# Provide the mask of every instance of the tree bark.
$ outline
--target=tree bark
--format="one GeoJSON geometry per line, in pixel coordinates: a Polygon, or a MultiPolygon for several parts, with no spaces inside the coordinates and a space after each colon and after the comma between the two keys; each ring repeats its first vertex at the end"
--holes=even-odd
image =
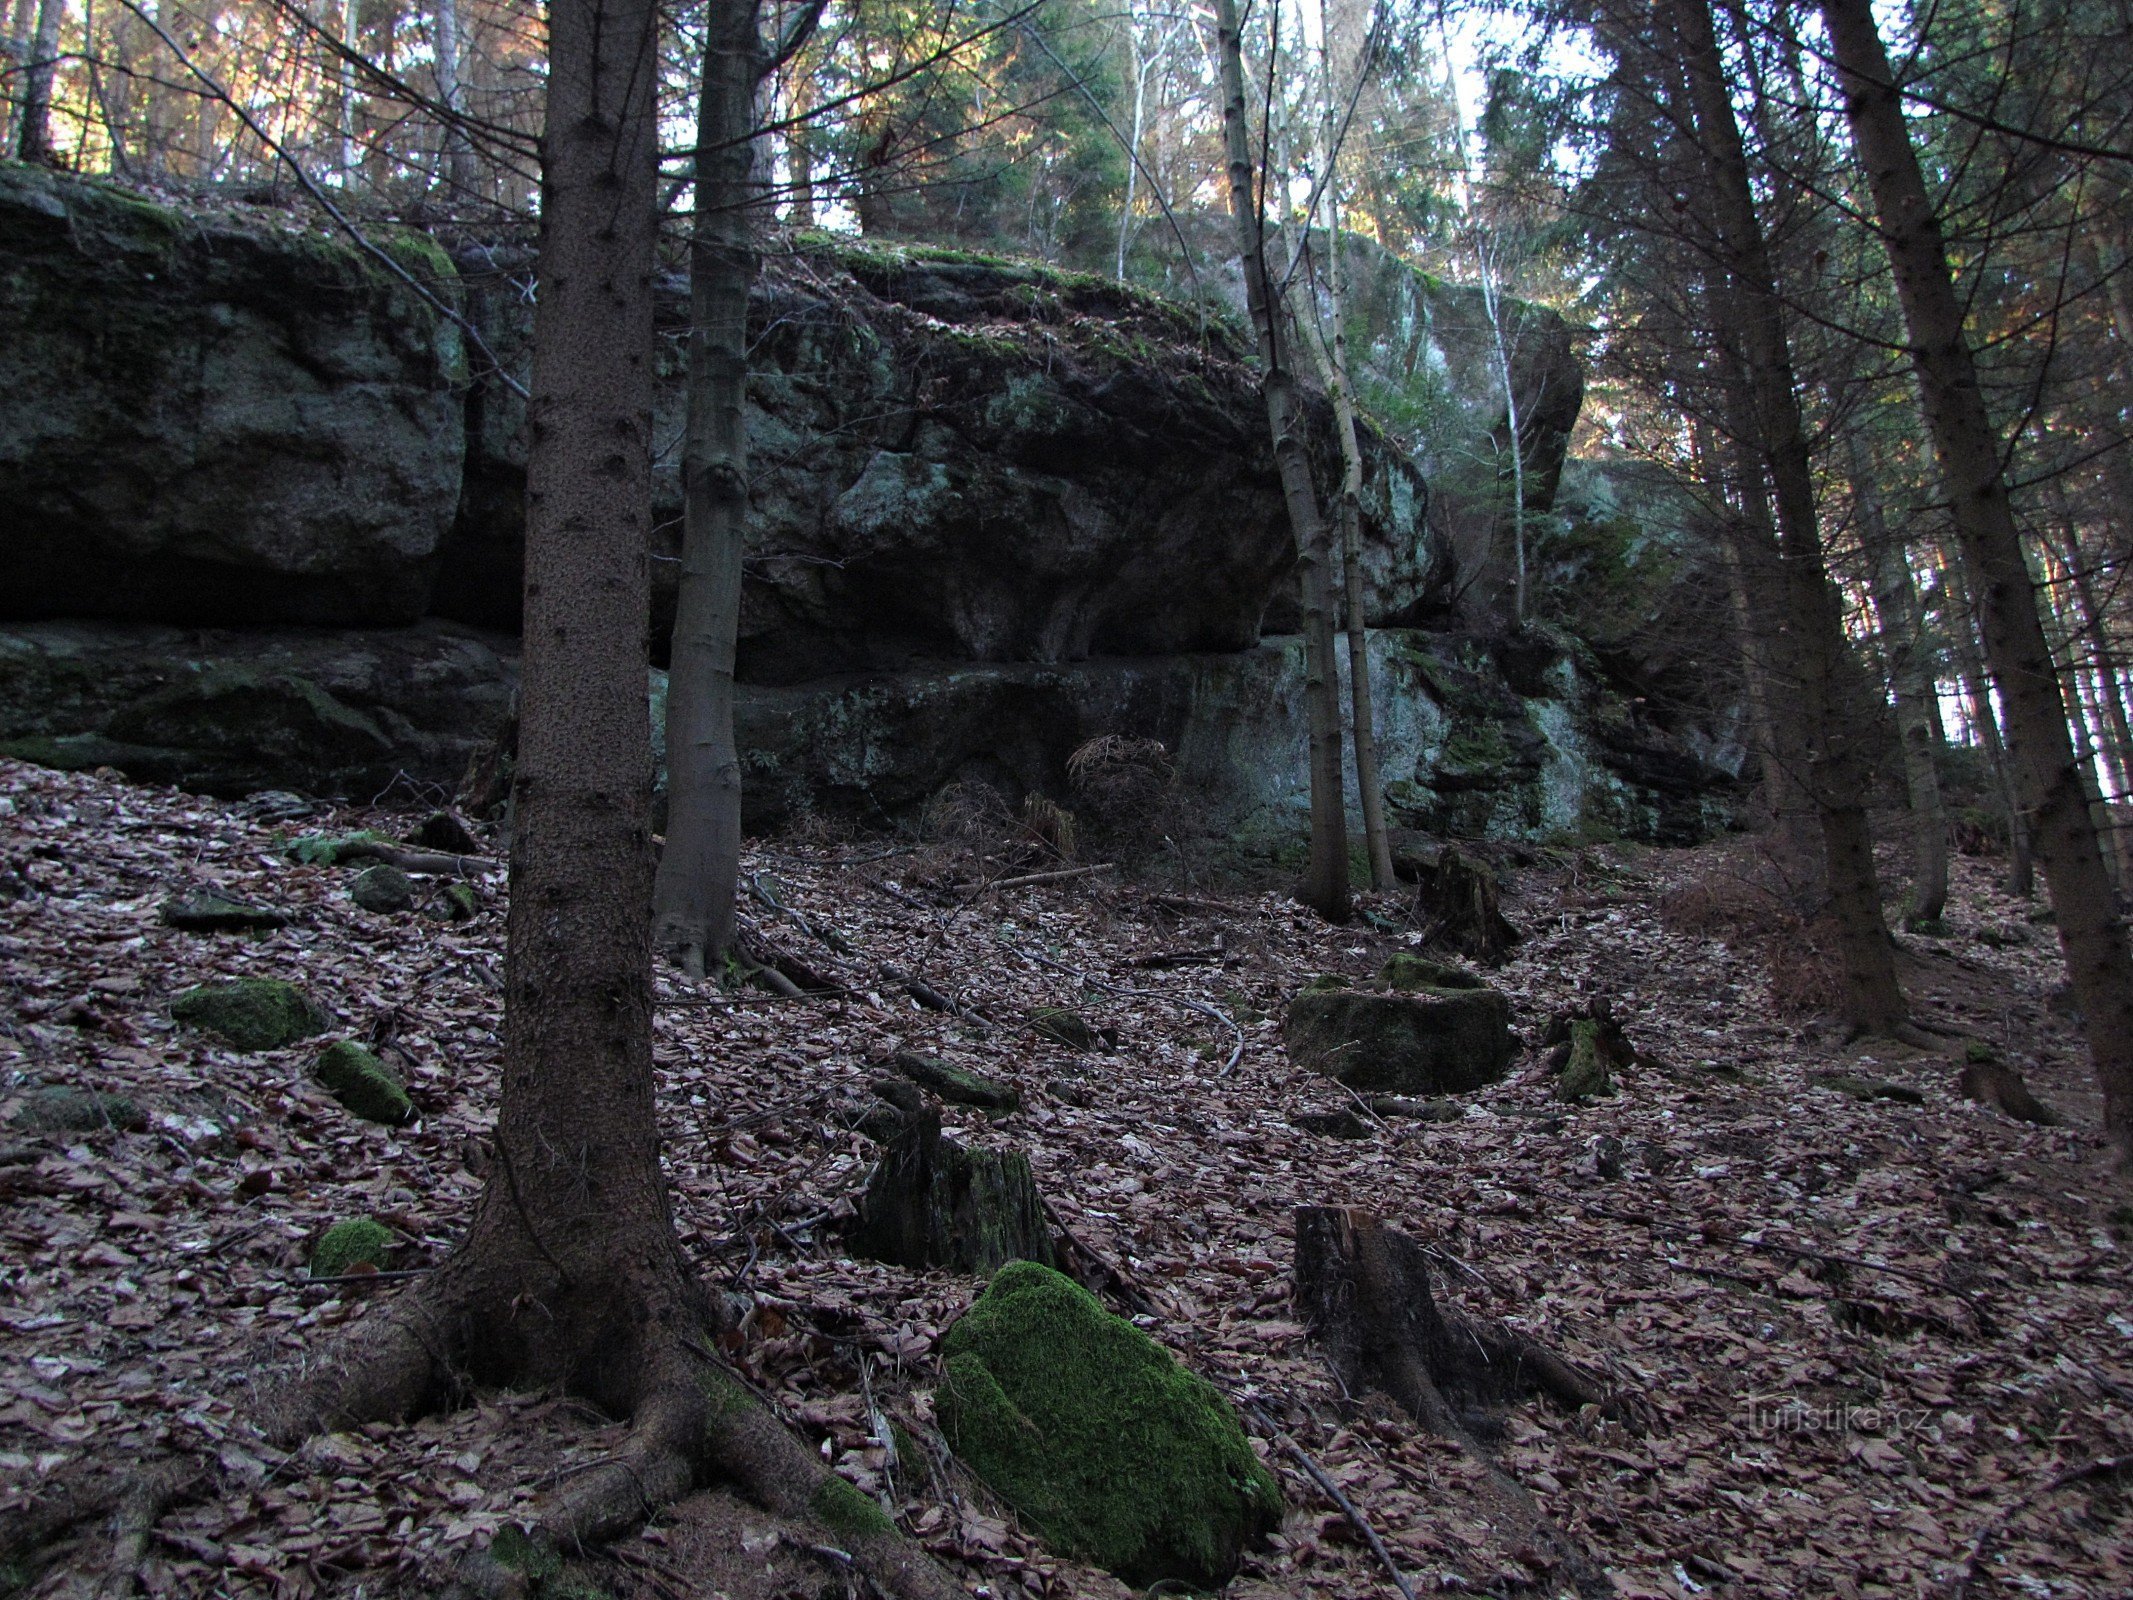
{"type": "Polygon", "coordinates": [[[1894,704],[1912,823],[1912,895],[1907,919],[1914,923],[1937,921],[1944,913],[1948,889],[1948,823],[1938,775],[1938,749],[1928,705],[1936,692],[1921,643],[1921,615],[1907,552],[1888,526],[1877,487],[1856,435],[1847,433],[1845,467],[1857,523],[1857,535],[1867,555],[1883,654],[1894,704]]]}
{"type": "Polygon", "coordinates": [[[2009,847],[2008,892],[2017,898],[2028,900],[2034,889],[2030,828],[2016,786],[1989,674],[1981,650],[1976,612],[1959,564],[1950,563],[1943,568],[1944,616],[1971,721],[1986,753],[2008,829],[2009,847]]]}
{"type": "Polygon", "coordinates": [[[50,166],[57,160],[50,127],[52,96],[65,0],[41,0],[34,37],[30,40],[28,60],[23,73],[22,112],[16,149],[24,163],[50,166]]]}
{"type": "Polygon", "coordinates": [[[1857,723],[1846,703],[1844,663],[1847,644],[1821,547],[1811,464],[1775,271],[1767,250],[1708,0],[1676,0],[1674,10],[1728,287],[1714,298],[1739,338],[1759,444],[1768,468],[1783,560],[1785,609],[1795,642],[1802,727],[1807,741],[1807,780],[1820,820],[1829,907],[1844,975],[1846,1020],[1862,1032],[1887,1033],[1908,1019],[1883,914],[1874,860],[1857,723]]]}
{"type": "MultiPolygon", "coordinates": [[[[452,114],[465,113],[462,73],[464,38],[457,0],[436,0],[434,16],[433,60],[439,102],[452,114]]],[[[455,210],[462,210],[478,198],[479,175],[473,147],[464,127],[448,117],[442,128],[447,203],[455,210]]]]}
{"type": "Polygon", "coordinates": [[[1271,297],[1263,223],[1254,195],[1254,170],[1246,112],[1240,31],[1235,0],[1218,0],[1218,30],[1231,206],[1251,317],[1263,368],[1263,390],[1275,458],[1297,551],[1304,633],[1305,697],[1309,736],[1310,850],[1298,897],[1330,921],[1343,922],[1351,914],[1328,548],[1305,445],[1294,376],[1287,362],[1281,306],[1271,297]]]}
{"type": "Polygon", "coordinates": [[[754,233],[763,191],[757,166],[757,98],[766,63],[756,0],[734,0],[715,9],[707,38],[698,118],[696,208],[691,253],[692,317],[684,458],[684,542],[666,711],[669,819],[652,901],[655,945],[669,959],[698,978],[722,958],[731,940],[741,835],[741,770],[734,735],[734,677],[748,492],[748,460],[745,418],[748,297],[759,266],[754,233]]]}
{"type": "Polygon", "coordinates": [[[2003,445],[1985,406],[1939,223],[1927,191],[1869,0],[1822,0],[1855,147],[1865,171],[1906,320],[1930,434],[1947,488],[1964,564],[1975,576],[1984,645],[2007,699],[2014,766],[2048,887],[2076,1002],[2082,1013],[2096,1079],[2104,1097],[2104,1128],[2123,1166],[2133,1167],[2133,960],[2081,782],[2058,686],[2000,463],[2003,445]]]}

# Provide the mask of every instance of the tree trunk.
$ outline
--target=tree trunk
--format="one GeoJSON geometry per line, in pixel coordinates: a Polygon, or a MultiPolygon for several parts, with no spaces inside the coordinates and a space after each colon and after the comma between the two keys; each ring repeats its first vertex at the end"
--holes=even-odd
{"type": "Polygon", "coordinates": [[[1485,314],[1491,330],[1492,350],[1505,397],[1507,431],[1509,436],[1511,490],[1510,507],[1513,565],[1513,627],[1522,630],[1526,621],[1528,580],[1524,465],[1522,443],[1522,421],[1513,379],[1511,334],[1508,329],[1496,264],[1488,247],[1481,251],[1479,282],[1485,314]]]}
{"type": "MultiPolygon", "coordinates": [[[[464,40],[457,0],[435,0],[433,53],[438,99],[448,112],[461,115],[465,111],[462,75],[464,40]]],[[[462,125],[447,117],[442,128],[447,205],[460,212],[478,198],[479,174],[471,141],[462,125]]]]}
{"type": "Polygon", "coordinates": [[[755,0],[735,0],[712,13],[715,31],[707,40],[697,134],[698,174],[691,258],[692,316],[683,472],[685,529],[667,703],[668,824],[654,891],[654,936],[659,952],[696,977],[721,960],[731,939],[741,834],[741,771],[734,736],[734,672],[749,486],[745,416],[748,297],[758,267],[754,216],[763,196],[756,163],[757,94],[766,63],[755,0]]]}
{"type": "Polygon", "coordinates": [[[2050,894],[2074,997],[2083,1015],[2094,1071],[2105,1101],[2104,1124],[2122,1165],[2133,1166],[2133,961],[2081,783],[2058,686],[2001,466],[2004,448],[1985,406],[1942,236],[1906,126],[1902,101],[1868,0],[1822,0],[1855,145],[1867,176],[1909,332],[1929,430],[1950,499],[1964,563],[1975,576],[1984,645],[2007,699],[2015,769],[2050,894]]]}
{"type": "Polygon", "coordinates": [[[1939,781],[1936,740],[1929,707],[1935,692],[1922,644],[1920,608],[1907,552],[1888,526],[1879,495],[1856,435],[1846,435],[1846,469],[1861,543],[1867,554],[1882,647],[1894,702],[1911,816],[1913,843],[1913,886],[1908,918],[1913,924],[1938,921],[1945,910],[1948,887],[1948,824],[1939,781]]]}
{"type": "Polygon", "coordinates": [[[2023,900],[2029,898],[2034,888],[2029,824],[2016,788],[2012,764],[2001,729],[1990,676],[1981,653],[1975,609],[1959,566],[1951,563],[1943,568],[1945,603],[1944,615],[1970,718],[1988,758],[2008,830],[2009,846],[2008,893],[2023,900]]]}
{"type": "Polygon", "coordinates": [[[1338,695],[1328,551],[1302,431],[1303,419],[1283,344],[1282,307],[1271,298],[1262,218],[1254,196],[1254,170],[1246,113],[1241,42],[1235,0],[1218,0],[1218,26],[1231,205],[1251,318],[1263,367],[1263,389],[1275,459],[1297,548],[1304,635],[1306,708],[1309,730],[1310,854],[1299,897],[1328,920],[1345,921],[1350,913],[1338,695]]]}
{"type": "Polygon", "coordinates": [[[1715,298],[1739,336],[1762,449],[1769,469],[1783,558],[1786,611],[1797,642],[1802,720],[1807,739],[1808,783],[1819,811],[1829,901],[1845,982],[1845,1013],[1853,1028],[1888,1033],[1908,1017],[1880,904],[1856,722],[1844,700],[1846,639],[1820,545],[1811,466],[1776,279],[1757,214],[1750,176],[1707,0],[1676,0],[1675,12],[1729,287],[1715,298]]]}
{"type": "Polygon", "coordinates": [[[51,104],[65,0],[40,0],[34,38],[30,41],[28,61],[23,73],[22,110],[17,147],[21,160],[28,164],[54,165],[57,155],[51,140],[51,104]]]}

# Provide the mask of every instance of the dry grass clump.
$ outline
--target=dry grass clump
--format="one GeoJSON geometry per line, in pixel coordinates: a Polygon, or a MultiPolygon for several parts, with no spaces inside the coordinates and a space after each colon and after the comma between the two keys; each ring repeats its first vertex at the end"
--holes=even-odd
{"type": "Polygon", "coordinates": [[[1175,787],[1177,772],[1166,745],[1155,739],[1105,733],[1084,743],[1069,756],[1067,773],[1077,804],[1100,827],[1114,831],[1139,830],[1156,821],[1175,787]]]}
{"type": "Polygon", "coordinates": [[[1766,860],[1741,852],[1728,852],[1694,879],[1669,892],[1661,902],[1661,913],[1668,925],[1680,933],[1716,939],[1759,958],[1766,971],[1772,1005],[1783,1015],[1804,1015],[1834,1012],[1843,1000],[1842,970],[1834,954],[1834,930],[1824,916],[1800,912],[1773,866],[1766,860]]]}

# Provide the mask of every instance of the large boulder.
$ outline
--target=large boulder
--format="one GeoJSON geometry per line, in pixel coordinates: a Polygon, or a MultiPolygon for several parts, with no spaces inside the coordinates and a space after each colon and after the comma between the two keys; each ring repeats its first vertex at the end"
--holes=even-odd
{"type": "Polygon", "coordinates": [[[1406,966],[1397,977],[1400,988],[1354,988],[1337,979],[1320,979],[1297,994],[1290,1005],[1284,1033],[1292,1063],[1324,1074],[1359,1092],[1425,1096],[1467,1092],[1501,1080],[1517,1053],[1508,998],[1459,969],[1433,965],[1427,973],[1406,966]]]}
{"type": "MultiPolygon", "coordinates": [[[[437,555],[458,503],[464,446],[463,359],[458,328],[375,256],[269,211],[176,211],[100,184],[16,166],[0,168],[0,546],[9,554],[0,615],[129,617],[194,623],[410,623],[425,612],[437,555]]],[[[374,244],[447,301],[458,293],[449,259],[422,235],[379,228],[374,244]]]]}
{"type": "MultiPolygon", "coordinates": [[[[742,681],[773,685],[930,659],[1059,663],[1095,656],[1248,649],[1293,587],[1293,550],[1248,347],[1229,325],[1106,280],[1020,262],[808,235],[769,255],[751,306],[751,500],[739,654],[742,681]]],[[[523,525],[524,403],[493,378],[473,394],[464,513],[445,554],[438,612],[485,626],[516,627],[523,525]]],[[[1451,574],[1423,519],[1428,489],[1407,458],[1366,427],[1365,530],[1374,618],[1440,608],[1451,574]]],[[[675,359],[663,369],[656,415],[655,637],[671,619],[681,522],[682,369],[675,359]]],[[[487,343],[522,364],[527,325],[523,261],[484,250],[459,259],[487,343]]],[[[1312,409],[1313,447],[1328,487],[1337,479],[1330,410],[1312,409]]],[[[687,286],[677,278],[661,284],[659,318],[671,336],[687,325],[687,286]]]]}
{"type": "Polygon", "coordinates": [[[1277,1525],[1282,1507],[1278,1485],[1254,1454],[1226,1401],[1133,1325],[1107,1312],[1085,1289],[1051,1269],[1021,1261],[1003,1268],[943,1338],[944,1379],[938,1398],[943,1428],[956,1453],[1056,1551],[1104,1567],[1138,1588],[1169,1582],[1215,1588],[1233,1576],[1243,1553],[1277,1525]]]}
{"type": "Polygon", "coordinates": [[[0,627],[0,754],[65,768],[112,766],[138,778],[231,797],[270,787],[368,800],[403,774],[418,782],[451,786],[508,713],[516,674],[514,643],[447,623],[425,622],[401,631],[193,630],[144,624],[39,623],[0,627]]]}

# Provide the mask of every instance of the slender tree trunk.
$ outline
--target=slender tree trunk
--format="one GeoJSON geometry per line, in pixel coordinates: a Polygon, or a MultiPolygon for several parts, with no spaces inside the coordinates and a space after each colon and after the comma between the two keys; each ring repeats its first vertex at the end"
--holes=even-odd
{"type": "Polygon", "coordinates": [[[2002,731],[1992,683],[1981,649],[1975,609],[1959,565],[1951,563],[1943,567],[1943,585],[1947,608],[1946,623],[1969,716],[1988,758],[2008,828],[2009,846],[2008,893],[2027,900],[2034,890],[2033,865],[2029,825],[2017,790],[2013,767],[2002,731]]]}
{"type": "Polygon", "coordinates": [[[1869,184],[1908,328],[1928,426],[1951,502],[1963,560],[1976,579],[1984,644],[2007,698],[2016,771],[2048,886],[2075,999],[2083,1016],[2095,1074],[2105,1102],[2104,1126],[2122,1164],[2133,1165],[2133,958],[2086,801],[2034,592],[2001,469],[2002,443],[1985,406],[1941,233],[1906,126],[1901,98],[1868,0],[1822,0],[1855,145],[1869,184]]]}
{"type": "Polygon", "coordinates": [[[1948,823],[1938,775],[1938,747],[1930,709],[1935,692],[1922,642],[1922,619],[1908,554],[1888,526],[1879,494],[1855,434],[1846,434],[1846,470],[1857,520],[1858,535],[1868,557],[1876,612],[1881,624],[1881,644],[1893,698],[1909,801],[1913,841],[1913,890],[1907,919],[1914,924],[1938,921],[1944,913],[1948,889],[1948,823]]]}
{"type": "Polygon", "coordinates": [[[799,60],[791,64],[790,125],[785,135],[790,184],[788,220],[793,229],[813,229],[816,225],[815,130],[810,118],[813,108],[813,77],[799,60]]]}
{"type": "Polygon", "coordinates": [[[16,148],[23,162],[48,166],[56,163],[56,152],[51,139],[51,105],[65,0],[40,0],[34,37],[30,42],[28,61],[22,75],[22,111],[16,148]]]}
{"type": "Polygon", "coordinates": [[[1718,299],[1738,331],[1773,492],[1785,569],[1787,611],[1797,637],[1802,716],[1808,744],[1808,782],[1820,814],[1830,907],[1845,979],[1847,1019],[1859,1030],[1886,1033],[1907,1019],[1879,895],[1856,722],[1845,702],[1845,638],[1820,543],[1811,465],[1774,269],[1768,256],[1708,0],[1676,0],[1675,12],[1719,236],[1731,285],[1718,299]]]}
{"type": "Polygon", "coordinates": [[[1115,278],[1124,283],[1140,162],[1139,158],[1144,129],[1147,63],[1143,55],[1140,36],[1140,21],[1130,0],[1125,11],[1128,56],[1133,70],[1133,111],[1127,163],[1127,185],[1121,209],[1116,244],[1115,278]]]}
{"type": "Polygon", "coordinates": [[[1254,193],[1254,170],[1246,112],[1241,43],[1235,0],[1218,0],[1218,29],[1231,205],[1250,311],[1263,367],[1263,388],[1276,463],[1297,548],[1304,631],[1306,709],[1309,729],[1310,854],[1299,897],[1329,920],[1345,921],[1350,912],[1338,694],[1328,548],[1302,432],[1303,418],[1286,353],[1281,307],[1271,298],[1263,224],[1254,193]]]}
{"type": "Polygon", "coordinates": [[[760,200],[756,99],[765,63],[756,4],[743,0],[713,9],[714,32],[707,38],[697,132],[699,163],[691,260],[692,298],[687,427],[683,461],[685,530],[667,703],[668,829],[654,891],[654,939],[661,953],[695,976],[722,958],[731,940],[741,834],[741,770],[734,736],[734,675],[748,499],[748,463],[745,418],[748,296],[759,265],[754,231],[760,200]]]}
{"type": "MultiPolygon", "coordinates": [[[[462,115],[466,110],[462,73],[465,40],[459,13],[459,0],[435,0],[433,52],[438,99],[448,112],[462,115]]],[[[448,118],[441,129],[448,205],[461,211],[477,200],[479,178],[474,149],[464,127],[448,118]]]]}
{"type": "Polygon", "coordinates": [[[1524,628],[1528,606],[1528,575],[1525,478],[1520,407],[1513,380],[1512,343],[1496,267],[1489,246],[1482,250],[1478,277],[1500,382],[1504,391],[1509,442],[1511,487],[1510,520],[1513,563],[1513,624],[1518,630],[1524,628]]]}

